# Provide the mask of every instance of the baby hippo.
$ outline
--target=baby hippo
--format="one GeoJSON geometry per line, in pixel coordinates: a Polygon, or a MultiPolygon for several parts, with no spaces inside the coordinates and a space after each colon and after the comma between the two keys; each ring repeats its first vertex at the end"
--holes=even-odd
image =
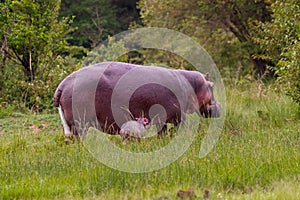
{"type": "Polygon", "coordinates": [[[148,119],[143,117],[138,117],[140,118],[135,118],[136,121],[133,120],[129,121],[128,121],[121,126],[120,134],[123,142],[125,142],[132,137],[137,138],[137,139],[140,143],[140,138],[144,137],[143,132],[150,127],[149,121],[148,119]]]}

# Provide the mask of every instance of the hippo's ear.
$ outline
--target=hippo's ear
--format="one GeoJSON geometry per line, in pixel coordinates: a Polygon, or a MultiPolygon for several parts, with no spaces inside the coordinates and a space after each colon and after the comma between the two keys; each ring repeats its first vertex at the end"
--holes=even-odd
{"type": "Polygon", "coordinates": [[[205,76],[204,76],[207,81],[209,81],[209,73],[206,73],[205,76]]]}
{"type": "Polygon", "coordinates": [[[149,122],[147,118],[144,118],[144,124],[148,124],[148,122],[149,122]]]}

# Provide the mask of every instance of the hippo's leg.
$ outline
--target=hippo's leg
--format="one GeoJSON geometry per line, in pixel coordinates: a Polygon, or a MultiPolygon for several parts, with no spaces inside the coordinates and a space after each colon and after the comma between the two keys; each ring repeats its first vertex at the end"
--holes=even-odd
{"type": "Polygon", "coordinates": [[[176,123],[178,122],[174,123],[174,126],[169,129],[168,131],[170,135],[171,138],[173,138],[178,131],[180,126],[180,123],[176,123]]]}
{"type": "Polygon", "coordinates": [[[121,139],[123,144],[127,144],[126,143],[130,138],[129,132],[127,131],[125,131],[121,129],[119,133],[121,137],[121,139]]]}
{"type": "Polygon", "coordinates": [[[173,124],[174,126],[169,129],[170,137],[172,138],[178,133],[180,126],[185,127],[185,123],[186,125],[185,121],[180,121],[182,122],[173,122],[173,124]]]}
{"type": "Polygon", "coordinates": [[[68,125],[64,116],[63,110],[62,109],[60,105],[59,104],[59,109],[58,107],[60,117],[61,119],[62,124],[64,132],[65,140],[66,142],[69,141],[72,136],[72,133],[69,126],[68,125]]]}
{"type": "Polygon", "coordinates": [[[157,131],[158,133],[158,137],[160,137],[166,135],[167,131],[167,125],[165,124],[156,124],[157,131]]]}

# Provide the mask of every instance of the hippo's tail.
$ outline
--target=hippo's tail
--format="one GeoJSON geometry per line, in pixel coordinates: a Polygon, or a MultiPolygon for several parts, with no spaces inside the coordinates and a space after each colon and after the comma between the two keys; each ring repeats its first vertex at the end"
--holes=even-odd
{"type": "Polygon", "coordinates": [[[54,105],[55,107],[59,107],[61,95],[62,95],[62,89],[58,87],[54,95],[54,105]]]}

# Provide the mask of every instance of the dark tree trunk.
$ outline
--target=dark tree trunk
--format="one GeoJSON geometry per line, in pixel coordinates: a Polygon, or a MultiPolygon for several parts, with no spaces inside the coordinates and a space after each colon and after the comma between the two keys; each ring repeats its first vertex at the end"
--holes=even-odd
{"type": "Polygon", "coordinates": [[[267,69],[267,65],[271,63],[269,61],[257,58],[252,58],[252,61],[254,65],[254,69],[256,72],[256,73],[259,77],[263,75],[266,71],[267,69]]]}
{"type": "Polygon", "coordinates": [[[242,4],[230,0],[227,5],[225,3],[224,11],[226,12],[221,20],[222,24],[231,32],[232,32],[241,43],[244,44],[248,51],[250,59],[252,60],[256,73],[259,77],[265,73],[267,69],[267,65],[271,64],[269,61],[258,58],[253,58],[254,55],[258,54],[257,50],[260,47],[252,41],[251,32],[251,27],[248,20],[252,19],[264,22],[271,20],[271,13],[268,9],[269,4],[263,1],[259,2],[253,1],[246,1],[242,4]],[[257,10],[261,10],[265,12],[257,13],[257,10]],[[247,5],[252,5],[248,10],[247,5]]]}
{"type": "Polygon", "coordinates": [[[32,62],[31,53],[29,53],[27,54],[29,55],[25,54],[27,56],[23,56],[23,59],[21,61],[23,67],[24,77],[25,75],[25,80],[29,82],[33,81],[35,77],[34,68],[33,70],[32,62]]]}
{"type": "Polygon", "coordinates": [[[33,81],[34,79],[33,74],[32,76],[32,71],[31,71],[29,66],[24,66],[23,64],[23,70],[25,78],[26,81],[29,82],[33,81]]]}

